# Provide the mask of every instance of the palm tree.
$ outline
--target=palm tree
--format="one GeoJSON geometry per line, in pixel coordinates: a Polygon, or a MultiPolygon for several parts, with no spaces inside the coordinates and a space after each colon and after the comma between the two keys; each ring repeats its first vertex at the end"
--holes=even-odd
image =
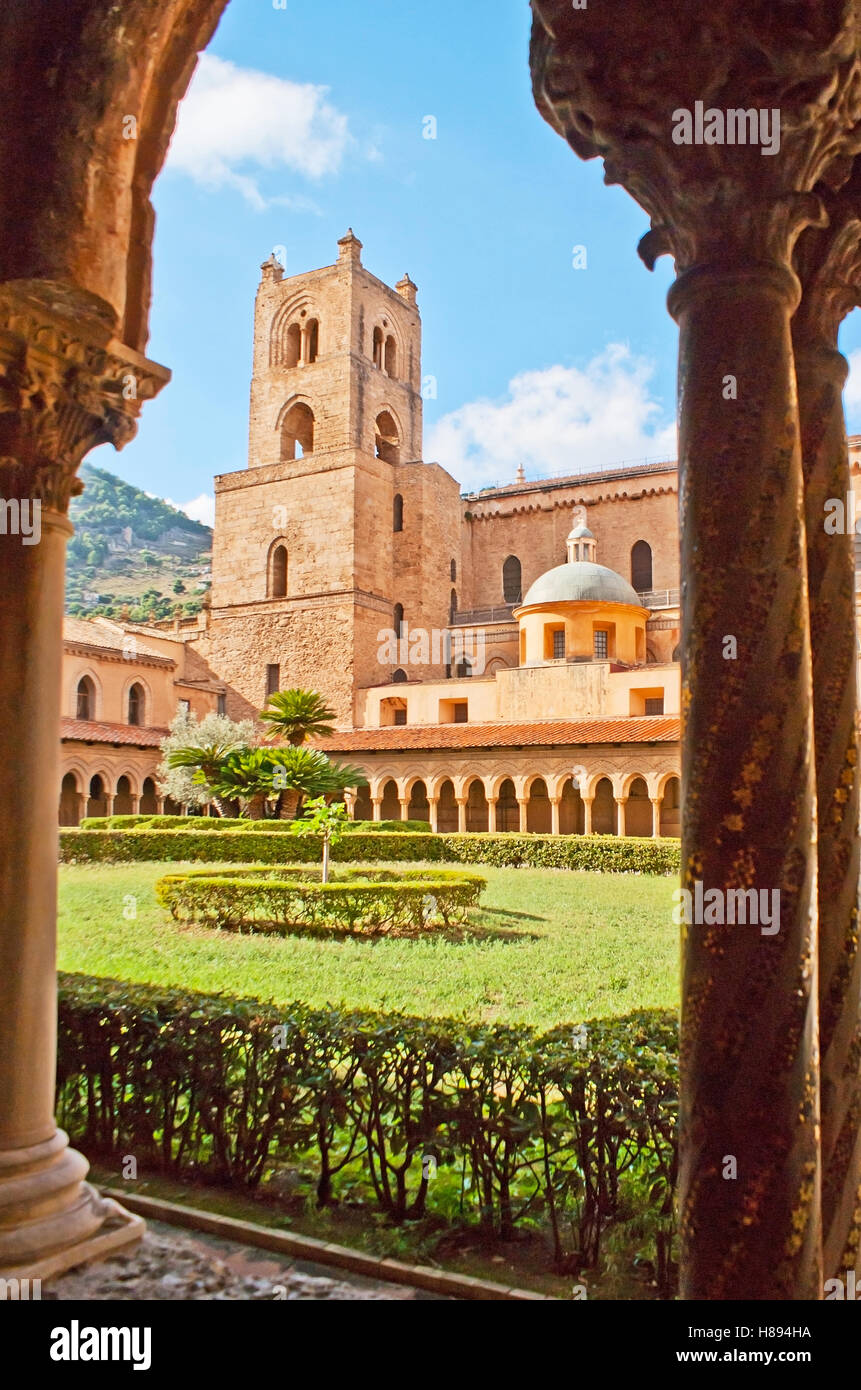
{"type": "MultiPolygon", "coordinates": [[[[216,795],[241,802],[243,813],[251,819],[263,819],[267,801],[273,801],[283,795],[294,816],[301,799],[333,794],[347,788],[366,784],[366,779],[361,769],[345,764],[334,763],[319,750],[298,748],[294,744],[281,747],[265,747],[232,750],[223,760],[211,784],[216,795]]],[[[194,780],[203,781],[203,772],[197,772],[194,780]]]]}
{"type": "Polygon", "coordinates": [[[219,797],[215,792],[214,783],[226,758],[231,754],[242,749],[244,746],[232,740],[222,740],[204,745],[188,745],[171,751],[166,759],[170,768],[184,768],[192,770],[195,774],[193,780],[212,793],[212,798],[220,816],[225,817],[228,813],[219,797]]]}
{"type": "Polygon", "coordinates": [[[323,697],[312,691],[294,688],[281,692],[274,693],[268,698],[267,707],[261,713],[260,718],[271,725],[273,732],[284,738],[294,747],[304,743],[309,736],[328,737],[333,733],[332,722],[336,715],[327,705],[323,697]]]}

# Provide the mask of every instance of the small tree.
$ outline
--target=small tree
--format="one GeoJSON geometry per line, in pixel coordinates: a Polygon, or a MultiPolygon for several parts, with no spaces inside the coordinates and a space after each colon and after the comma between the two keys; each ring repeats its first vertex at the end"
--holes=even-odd
{"type": "Polygon", "coordinates": [[[294,823],[293,829],[296,834],[303,837],[313,835],[320,836],[322,840],[322,883],[329,883],[329,862],[331,846],[337,845],[347,832],[347,825],[351,822],[345,805],[339,802],[327,803],[325,797],[318,797],[306,803],[305,811],[302,818],[294,823]]]}
{"type": "Polygon", "coordinates": [[[212,801],[222,816],[225,810],[213,793],[208,779],[196,780],[194,774],[206,768],[208,773],[214,776],[218,763],[218,754],[222,757],[231,750],[247,747],[256,742],[257,730],[253,720],[235,722],[223,715],[209,714],[199,721],[191,712],[180,711],[170,725],[170,732],[161,744],[162,762],[157,773],[163,794],[184,807],[206,805],[212,801]]]}
{"type": "Polygon", "coordinates": [[[276,692],[269,696],[266,709],[261,712],[260,719],[271,725],[274,732],[285,738],[291,745],[300,746],[309,736],[328,737],[333,733],[332,722],[336,715],[327,705],[323,697],[314,692],[297,688],[276,692]]]}

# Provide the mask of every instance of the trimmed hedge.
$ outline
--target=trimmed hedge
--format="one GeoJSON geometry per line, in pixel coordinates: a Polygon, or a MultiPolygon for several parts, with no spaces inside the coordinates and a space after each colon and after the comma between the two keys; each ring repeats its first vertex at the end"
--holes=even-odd
{"type": "Polygon", "coordinates": [[[439,1223],[470,1221],[507,1239],[520,1227],[541,1224],[552,1233],[555,1260],[577,1268],[595,1265],[607,1226],[633,1216],[664,1297],[671,1296],[673,1195],[677,1164],[677,1028],[669,1011],[648,1011],[537,1034],[528,1027],[477,1023],[293,1004],[281,1009],[254,1000],[212,996],[62,973],[59,979],[57,1115],[74,1141],[92,1153],[136,1156],[142,1167],[251,1188],[293,1166],[311,1175],[321,1207],[345,1194],[374,1204],[390,1221],[429,1216],[439,1223]]]}
{"type": "Polygon", "coordinates": [[[478,901],[487,881],[475,875],[435,870],[398,873],[356,871],[344,873],[339,880],[323,884],[311,869],[293,867],[283,870],[248,869],[230,873],[194,872],[164,876],[155,885],[156,898],[177,920],[195,921],[229,930],[275,932],[283,935],[293,928],[332,929],[366,933],[386,933],[462,922],[478,901]]]}
{"type": "MultiPolygon", "coordinates": [[[[252,820],[240,818],[221,817],[132,814],[100,817],[86,817],[81,820],[79,828],[85,830],[194,830],[240,832],[244,831],[294,833],[295,820],[252,820]]],[[[427,821],[403,821],[371,821],[347,822],[343,828],[350,833],[358,832],[430,833],[427,821]]]]}
{"type": "MultiPolygon", "coordinates": [[[[670,875],[680,873],[679,840],[607,836],[563,836],[500,834],[403,834],[383,832],[367,833],[358,830],[343,837],[331,850],[335,861],[399,862],[414,861],[494,865],[500,867],[540,867],[576,870],[670,875]]],[[[321,857],[317,836],[272,835],[261,830],[261,823],[247,822],[248,829],[224,830],[217,834],[201,830],[134,831],[62,829],[60,833],[60,861],[68,863],[171,861],[289,863],[313,863],[321,857]]]]}

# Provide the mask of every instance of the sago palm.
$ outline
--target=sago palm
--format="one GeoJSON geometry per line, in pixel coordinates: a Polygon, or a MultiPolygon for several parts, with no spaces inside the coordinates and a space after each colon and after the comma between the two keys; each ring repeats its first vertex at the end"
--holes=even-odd
{"type": "Polygon", "coordinates": [[[273,732],[284,738],[293,746],[300,746],[309,736],[328,737],[333,733],[334,711],[329,708],[324,698],[315,692],[298,688],[274,693],[268,698],[267,707],[261,712],[260,719],[271,725],[273,732]]]}
{"type": "Polygon", "coordinates": [[[244,746],[232,740],[223,740],[203,745],[190,745],[172,750],[168,755],[167,760],[169,768],[185,768],[196,774],[193,780],[212,793],[212,798],[221,816],[225,816],[225,809],[213,785],[225,760],[231,753],[239,750],[244,746]]]}

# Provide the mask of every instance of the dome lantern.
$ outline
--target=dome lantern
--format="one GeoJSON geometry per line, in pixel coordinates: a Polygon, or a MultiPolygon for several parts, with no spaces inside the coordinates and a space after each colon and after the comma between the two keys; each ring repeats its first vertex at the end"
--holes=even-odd
{"type": "Polygon", "coordinates": [[[567,560],[569,564],[585,561],[595,563],[597,546],[594,535],[586,525],[580,524],[573,528],[566,539],[567,560]]]}

